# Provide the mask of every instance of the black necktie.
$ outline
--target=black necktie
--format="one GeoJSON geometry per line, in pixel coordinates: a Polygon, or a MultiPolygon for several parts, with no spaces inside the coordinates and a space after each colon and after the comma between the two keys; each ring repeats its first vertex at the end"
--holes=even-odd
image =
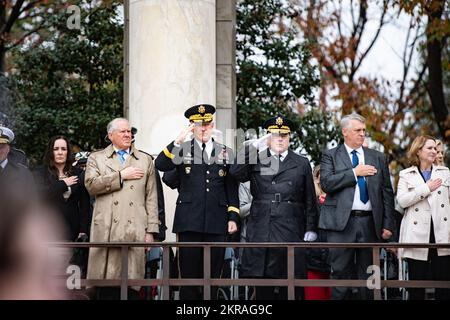
{"type": "Polygon", "coordinates": [[[208,163],[208,156],[205,149],[206,148],[206,144],[204,143],[202,143],[202,162],[204,163],[208,163]]]}

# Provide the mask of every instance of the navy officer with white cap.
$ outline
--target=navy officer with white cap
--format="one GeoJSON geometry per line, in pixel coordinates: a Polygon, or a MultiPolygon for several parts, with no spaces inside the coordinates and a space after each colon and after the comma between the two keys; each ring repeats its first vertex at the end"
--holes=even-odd
{"type": "Polygon", "coordinates": [[[6,167],[8,163],[8,156],[10,152],[11,148],[11,146],[10,146],[13,141],[15,137],[13,131],[6,127],[0,126],[0,171],[2,171],[7,168],[6,167]]]}
{"type": "MultiPolygon", "coordinates": [[[[29,162],[25,152],[12,146],[10,142],[10,148],[8,156],[8,160],[15,163],[19,163],[27,167],[28,169],[29,163],[29,162]]],[[[2,130],[2,132],[9,132],[12,136],[12,140],[14,140],[14,134],[10,128],[9,130],[9,124],[10,124],[8,116],[1,112],[0,113],[0,130],[2,130]]]]}
{"type": "MultiPolygon", "coordinates": [[[[227,234],[234,234],[238,230],[239,212],[238,183],[228,174],[229,168],[229,160],[232,156],[232,150],[212,138],[214,106],[206,104],[200,104],[187,109],[184,115],[190,122],[189,126],[180,133],[176,140],[169,144],[158,156],[155,163],[157,169],[165,172],[175,169],[177,175],[179,196],[176,203],[173,232],[177,234],[178,242],[225,242],[227,234]],[[185,141],[192,131],[194,138],[185,141]]],[[[179,249],[179,265],[181,278],[203,278],[203,249],[185,247],[179,249]]],[[[217,279],[220,275],[224,258],[224,248],[211,248],[211,277],[217,279]]],[[[181,287],[180,296],[181,300],[202,299],[201,287],[181,287]]],[[[215,287],[211,296],[215,297],[215,287]]]]}
{"type": "Polygon", "coordinates": [[[8,159],[11,149],[11,145],[15,137],[13,131],[6,127],[0,126],[0,187],[3,198],[12,201],[16,198],[20,201],[21,197],[31,197],[34,185],[32,176],[27,167],[20,163],[15,162],[8,159]]]}

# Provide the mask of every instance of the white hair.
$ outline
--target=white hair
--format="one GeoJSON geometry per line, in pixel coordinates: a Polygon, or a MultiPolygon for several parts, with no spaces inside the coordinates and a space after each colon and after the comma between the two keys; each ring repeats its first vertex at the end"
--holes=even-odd
{"type": "Polygon", "coordinates": [[[352,113],[350,114],[345,116],[341,119],[340,124],[340,125],[342,129],[346,128],[350,126],[350,122],[351,120],[355,120],[365,124],[366,120],[365,118],[360,115],[356,113],[352,113]]]}
{"type": "Polygon", "coordinates": [[[117,130],[117,123],[123,121],[129,122],[128,119],[124,118],[116,118],[114,119],[108,123],[107,128],[107,132],[108,134],[113,132],[113,131],[117,130]]]}

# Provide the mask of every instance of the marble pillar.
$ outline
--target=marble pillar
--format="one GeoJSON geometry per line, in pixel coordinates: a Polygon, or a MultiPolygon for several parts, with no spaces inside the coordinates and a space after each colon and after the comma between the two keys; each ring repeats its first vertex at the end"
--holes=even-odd
{"type": "Polygon", "coordinates": [[[216,93],[217,91],[216,102],[217,111],[216,120],[216,128],[223,133],[223,143],[234,149],[235,145],[234,134],[231,130],[236,128],[236,71],[235,67],[236,47],[236,32],[235,28],[236,22],[236,0],[216,0],[216,93]]]}
{"type": "Polygon", "coordinates": [[[215,31],[216,13],[215,0],[130,0],[129,5],[129,69],[128,116],[132,124],[138,128],[137,146],[152,154],[157,154],[171,141],[175,139],[180,130],[189,124],[182,114],[190,106],[200,103],[216,104],[216,35],[215,31]]]}

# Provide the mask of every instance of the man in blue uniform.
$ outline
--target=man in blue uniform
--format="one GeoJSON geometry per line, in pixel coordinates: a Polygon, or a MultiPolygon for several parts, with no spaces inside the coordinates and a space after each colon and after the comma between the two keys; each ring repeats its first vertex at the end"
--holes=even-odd
{"type": "MultiPolygon", "coordinates": [[[[185,112],[185,116],[190,122],[189,126],[180,133],[176,140],[169,144],[158,156],[155,163],[157,169],[165,172],[176,169],[179,195],[174,218],[173,232],[177,234],[178,242],[225,242],[227,234],[234,234],[238,230],[239,213],[238,184],[228,173],[229,169],[229,160],[232,156],[232,150],[214,140],[211,135],[214,127],[213,116],[215,109],[212,105],[203,104],[191,107],[185,112]],[[191,140],[185,141],[187,137],[192,132],[194,136],[191,140]]],[[[182,278],[203,278],[203,250],[199,248],[185,248],[179,248],[179,270],[182,278]]],[[[211,278],[220,278],[224,255],[224,248],[212,248],[211,253],[211,278]]],[[[181,287],[180,296],[181,300],[194,299],[202,299],[202,292],[200,287],[181,287]]],[[[212,290],[212,298],[216,296],[212,290]]]]}

